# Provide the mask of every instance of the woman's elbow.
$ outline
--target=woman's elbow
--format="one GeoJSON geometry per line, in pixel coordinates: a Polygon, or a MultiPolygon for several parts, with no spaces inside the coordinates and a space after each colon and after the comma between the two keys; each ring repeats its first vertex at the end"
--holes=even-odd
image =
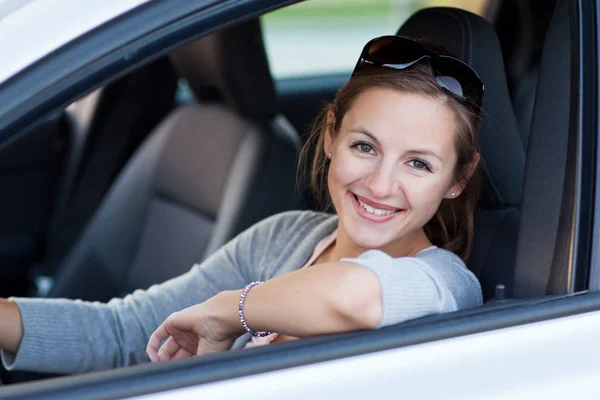
{"type": "Polygon", "coordinates": [[[382,319],[383,313],[382,303],[380,297],[366,294],[360,295],[351,295],[344,299],[339,299],[337,308],[340,316],[349,327],[352,330],[374,329],[378,327],[382,319]]]}
{"type": "Polygon", "coordinates": [[[340,317],[354,330],[373,329],[378,328],[383,316],[383,306],[381,289],[378,277],[371,271],[361,266],[360,269],[350,277],[337,293],[334,300],[340,317]]]}

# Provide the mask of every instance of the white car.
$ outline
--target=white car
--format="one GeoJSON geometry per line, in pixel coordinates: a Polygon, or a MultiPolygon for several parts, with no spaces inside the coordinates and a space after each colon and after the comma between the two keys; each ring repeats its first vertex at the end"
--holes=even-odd
{"type": "Polygon", "coordinates": [[[64,297],[104,301],[176,276],[246,227],[274,212],[316,205],[308,194],[294,192],[296,159],[303,132],[323,101],[330,100],[345,81],[364,42],[381,33],[428,37],[450,48],[478,71],[486,85],[481,143],[484,166],[484,186],[475,222],[476,238],[469,266],[480,280],[486,302],[481,308],[428,317],[377,330],[326,336],[155,365],[147,364],[71,376],[53,377],[8,371],[1,372],[0,399],[138,398],[143,399],[328,398],[522,399],[597,398],[600,391],[600,213],[595,213],[598,200],[599,3],[594,0],[485,0],[454,2],[484,17],[449,8],[424,10],[404,21],[425,2],[348,0],[344,2],[267,0],[132,0],[106,1],[0,0],[0,296],[64,297]],[[233,120],[260,133],[250,139],[226,135],[233,120]],[[181,117],[216,102],[226,111],[189,119],[181,117]]]}

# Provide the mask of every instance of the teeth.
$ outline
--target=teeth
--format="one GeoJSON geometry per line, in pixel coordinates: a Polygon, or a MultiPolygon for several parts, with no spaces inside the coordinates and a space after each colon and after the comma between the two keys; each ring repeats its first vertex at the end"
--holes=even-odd
{"type": "Polygon", "coordinates": [[[391,210],[387,210],[377,209],[372,207],[366,204],[359,199],[357,197],[358,203],[359,201],[360,206],[368,212],[375,215],[389,215],[393,213],[395,212],[391,210]]]}

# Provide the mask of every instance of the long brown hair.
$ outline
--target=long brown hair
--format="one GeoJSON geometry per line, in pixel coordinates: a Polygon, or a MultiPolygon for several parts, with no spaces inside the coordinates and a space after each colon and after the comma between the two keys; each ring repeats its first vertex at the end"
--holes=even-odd
{"type": "Polygon", "coordinates": [[[333,102],[325,105],[313,124],[300,156],[300,171],[308,171],[305,177],[315,199],[323,210],[333,211],[327,183],[327,176],[329,168],[329,159],[324,153],[323,149],[325,132],[330,127],[334,135],[338,134],[344,117],[358,96],[366,90],[373,88],[390,88],[404,92],[422,95],[434,99],[439,99],[453,110],[457,121],[455,146],[457,153],[457,163],[455,173],[455,182],[465,187],[460,196],[454,199],[443,199],[435,215],[423,228],[432,244],[453,252],[461,257],[466,262],[470,256],[473,237],[473,219],[480,188],[480,175],[478,168],[470,177],[472,163],[479,152],[478,134],[479,118],[479,108],[462,103],[440,88],[433,77],[431,66],[425,61],[417,64],[409,69],[401,71],[392,71],[381,69],[375,69],[351,78],[346,85],[338,91],[333,102]],[[332,126],[328,126],[327,116],[330,111],[333,115],[332,126]]]}

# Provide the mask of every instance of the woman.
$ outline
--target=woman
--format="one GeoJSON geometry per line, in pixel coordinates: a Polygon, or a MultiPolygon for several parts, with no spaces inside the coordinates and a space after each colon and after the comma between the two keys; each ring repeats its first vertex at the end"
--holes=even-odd
{"type": "Polygon", "coordinates": [[[466,268],[473,232],[473,215],[478,189],[477,179],[471,179],[479,161],[476,133],[483,86],[476,74],[459,60],[440,54],[439,49],[404,38],[389,36],[372,40],[365,46],[352,77],[317,121],[303,153],[305,158],[312,156],[312,185],[319,195],[327,194],[337,215],[313,212],[290,212],[273,216],[248,229],[189,272],[177,278],[105,304],[61,300],[21,299],[0,302],[0,346],[5,367],[45,372],[70,373],[118,367],[151,360],[160,361],[229,349],[245,331],[254,336],[248,346],[322,334],[375,328],[435,313],[452,311],[481,304],[481,290],[475,277],[466,268]]]}
{"type": "MultiPolygon", "coordinates": [[[[317,148],[313,160],[313,186],[321,198],[326,187],[338,218],[309,212],[289,214],[277,217],[294,222],[306,218],[305,224],[317,229],[331,221],[337,228],[320,232],[312,255],[306,263],[306,253],[291,262],[299,270],[273,279],[263,285],[253,282],[243,289],[221,293],[205,302],[172,315],[153,334],[148,345],[148,354],[152,361],[163,361],[229,349],[237,338],[246,331],[253,335],[251,346],[321,334],[374,328],[437,312],[446,312],[481,304],[479,283],[452,250],[467,259],[472,237],[472,217],[478,191],[477,182],[468,183],[479,161],[476,136],[477,115],[484,87],[475,73],[459,60],[434,53],[433,46],[394,36],[375,38],[365,46],[352,78],[316,123],[306,146],[317,148]]],[[[306,239],[292,235],[282,240],[292,246],[306,239]]]]}

